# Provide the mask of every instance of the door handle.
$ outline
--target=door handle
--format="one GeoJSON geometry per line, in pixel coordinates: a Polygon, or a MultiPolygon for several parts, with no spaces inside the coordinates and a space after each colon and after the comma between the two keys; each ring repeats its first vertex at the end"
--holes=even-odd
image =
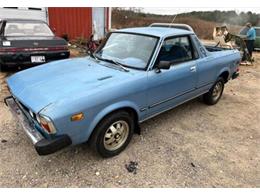
{"type": "Polygon", "coordinates": [[[190,71],[192,72],[196,72],[196,66],[192,66],[191,68],[190,66],[190,71]]]}

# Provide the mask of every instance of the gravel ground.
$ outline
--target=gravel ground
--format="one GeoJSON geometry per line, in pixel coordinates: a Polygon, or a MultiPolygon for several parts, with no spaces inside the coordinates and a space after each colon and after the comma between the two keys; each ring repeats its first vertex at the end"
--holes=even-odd
{"type": "Polygon", "coordinates": [[[216,106],[207,106],[197,99],[189,102],[150,120],[141,125],[142,132],[141,136],[135,135],[126,150],[119,155],[109,159],[102,159],[90,150],[86,144],[68,148],[48,156],[38,156],[25,134],[4,105],[2,98],[8,95],[4,79],[13,72],[0,73],[0,82],[1,86],[0,99],[0,187],[260,187],[260,122],[260,53],[255,53],[256,62],[254,66],[241,67],[241,75],[238,79],[231,81],[227,84],[222,98],[216,106]],[[139,164],[134,172],[128,172],[126,164],[136,165],[135,161],[139,164]]]}

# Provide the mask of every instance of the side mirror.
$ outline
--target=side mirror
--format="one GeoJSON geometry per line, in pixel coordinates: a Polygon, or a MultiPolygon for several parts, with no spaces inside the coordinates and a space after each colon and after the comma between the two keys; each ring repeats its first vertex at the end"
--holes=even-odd
{"type": "Polygon", "coordinates": [[[171,66],[171,62],[169,61],[160,61],[158,65],[156,67],[159,69],[170,69],[171,66]]]}

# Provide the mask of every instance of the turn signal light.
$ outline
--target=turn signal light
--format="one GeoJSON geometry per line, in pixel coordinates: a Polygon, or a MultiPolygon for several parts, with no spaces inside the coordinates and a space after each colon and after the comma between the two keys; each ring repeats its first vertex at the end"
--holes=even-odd
{"type": "Polygon", "coordinates": [[[78,121],[83,119],[84,118],[84,114],[81,112],[82,113],[78,113],[71,116],[71,121],[78,121]]]}

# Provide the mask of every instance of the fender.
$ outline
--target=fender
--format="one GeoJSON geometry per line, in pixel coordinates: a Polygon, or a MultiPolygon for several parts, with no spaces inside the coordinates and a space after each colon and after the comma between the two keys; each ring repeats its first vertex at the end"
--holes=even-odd
{"type": "Polygon", "coordinates": [[[138,122],[140,117],[140,112],[137,105],[132,102],[128,101],[122,101],[110,105],[106,107],[98,113],[92,121],[87,132],[86,133],[86,139],[88,140],[94,129],[103,118],[110,113],[116,110],[118,110],[124,108],[131,108],[136,111],[138,119],[138,122]]]}
{"type": "Polygon", "coordinates": [[[225,67],[224,67],[221,69],[217,75],[217,79],[222,73],[227,72],[228,72],[229,75],[228,76],[227,80],[229,80],[230,76],[231,76],[230,71],[231,73],[230,68],[231,67],[227,66],[225,67]]]}

